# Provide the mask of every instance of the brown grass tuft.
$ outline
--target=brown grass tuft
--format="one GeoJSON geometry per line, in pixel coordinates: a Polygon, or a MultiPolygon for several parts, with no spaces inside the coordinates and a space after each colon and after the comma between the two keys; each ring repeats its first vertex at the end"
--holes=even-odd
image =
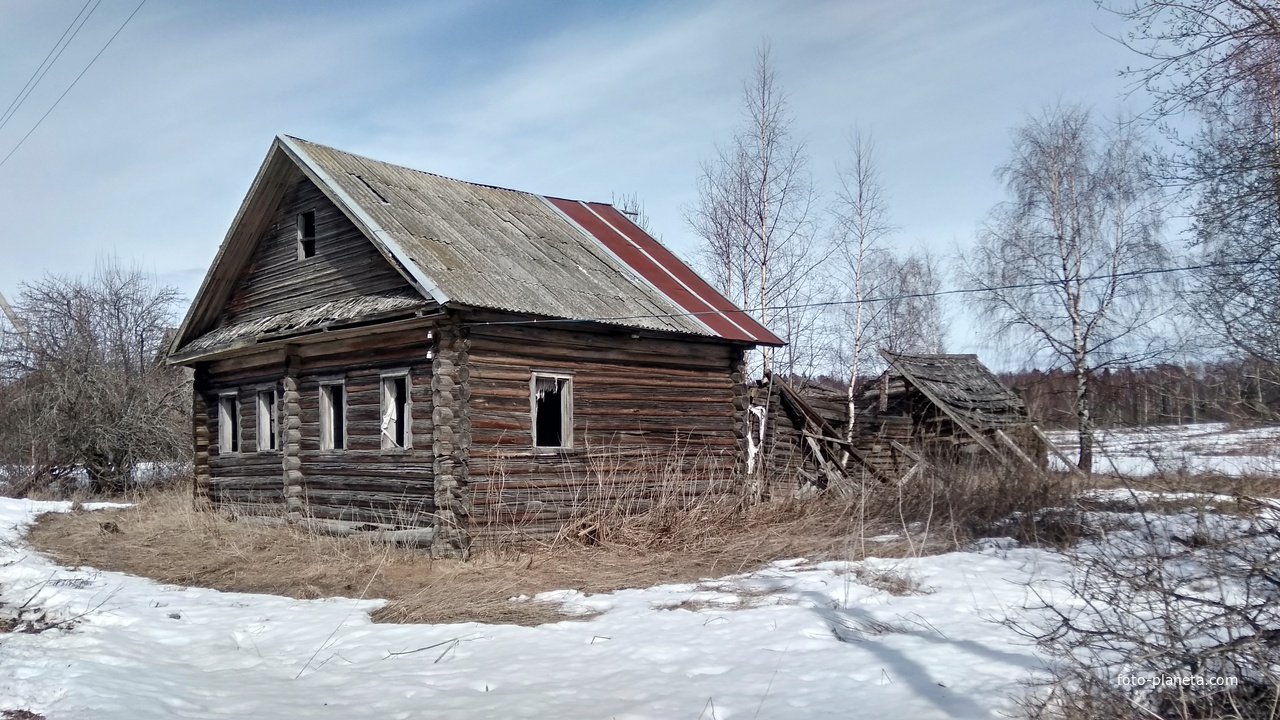
{"type": "MultiPolygon", "coordinates": [[[[1054,477],[1032,479],[1007,473],[953,470],[924,474],[902,487],[871,485],[844,503],[829,494],[799,500],[776,494],[777,499],[752,505],[733,493],[691,492],[675,473],[669,487],[643,497],[591,494],[582,497],[581,512],[560,534],[540,542],[502,542],[476,550],[469,561],[432,560],[426,553],[365,538],[321,535],[282,522],[279,517],[233,519],[225,513],[195,509],[188,491],[173,486],[147,492],[127,509],[44,515],[27,536],[34,547],[63,563],[124,572],[171,584],[280,595],[304,599],[335,596],[379,598],[389,601],[373,615],[376,621],[422,623],[479,622],[532,625],[569,619],[554,605],[510,599],[563,588],[595,593],[669,583],[685,583],[751,571],[777,560],[795,558],[855,560],[866,556],[907,557],[954,550],[997,527],[994,522],[1013,513],[1034,519],[1038,510],[1067,502],[1054,477]]],[[[887,584],[902,592],[922,591],[908,579],[887,584]]]]}
{"type": "Polygon", "coordinates": [[[796,557],[847,557],[852,528],[846,511],[823,503],[787,503],[746,509],[736,506],[734,522],[709,522],[702,508],[685,515],[664,510],[661,521],[632,518],[629,523],[655,522],[666,528],[665,541],[642,540],[633,545],[614,540],[592,546],[562,542],[527,546],[507,545],[474,553],[470,561],[432,560],[426,553],[359,538],[342,538],[310,533],[292,526],[231,519],[223,513],[196,510],[187,492],[173,487],[139,496],[134,506],[123,509],[42,515],[27,536],[32,546],[63,564],[119,571],[178,585],[281,595],[304,599],[334,596],[380,598],[389,602],[374,614],[375,621],[419,623],[481,622],[532,625],[569,619],[552,605],[510,599],[568,587],[590,594],[666,583],[689,582],[753,570],[775,560],[796,557]],[[689,543],[693,526],[698,526],[696,542],[689,543]]]}

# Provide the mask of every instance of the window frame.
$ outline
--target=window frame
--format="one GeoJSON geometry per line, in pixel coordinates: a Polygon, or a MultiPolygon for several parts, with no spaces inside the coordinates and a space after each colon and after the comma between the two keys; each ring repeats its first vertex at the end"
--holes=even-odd
{"type": "Polygon", "coordinates": [[[342,452],[347,450],[349,434],[347,414],[348,402],[348,394],[346,388],[346,378],[340,377],[322,379],[318,380],[319,402],[319,446],[320,452],[342,452]],[[335,387],[341,388],[342,392],[340,414],[342,436],[337,443],[333,437],[334,423],[332,389],[335,387]]]}
{"type": "Polygon", "coordinates": [[[574,441],[573,423],[574,373],[569,371],[533,370],[529,382],[530,399],[531,443],[536,453],[554,453],[573,450],[575,446],[574,441]],[[538,445],[538,414],[537,383],[538,379],[554,379],[561,388],[561,445],[538,445]]]}
{"type": "Polygon", "coordinates": [[[255,410],[256,414],[255,433],[256,437],[255,448],[257,453],[279,453],[281,444],[279,391],[275,384],[259,386],[255,390],[255,410]],[[268,434],[264,436],[263,428],[264,413],[263,396],[270,394],[269,410],[266,414],[268,434]],[[263,446],[264,437],[269,441],[267,447],[263,446]]]}
{"type": "Polygon", "coordinates": [[[317,235],[317,214],[314,208],[296,213],[295,225],[297,248],[297,259],[302,261],[313,258],[317,255],[316,239],[317,235]],[[310,216],[311,235],[306,234],[306,217],[310,216]]]}
{"type": "Polygon", "coordinates": [[[223,390],[218,393],[218,455],[240,455],[243,451],[243,444],[239,389],[234,390],[223,390]],[[228,403],[231,409],[228,412],[228,403]]]}
{"type": "Polygon", "coordinates": [[[413,450],[413,435],[412,431],[413,415],[412,385],[409,368],[398,368],[381,372],[379,376],[379,438],[382,452],[391,454],[413,450]],[[387,420],[388,400],[388,385],[394,386],[395,381],[403,381],[404,385],[403,426],[404,424],[403,445],[395,445],[395,437],[388,437],[382,424],[387,420]]]}

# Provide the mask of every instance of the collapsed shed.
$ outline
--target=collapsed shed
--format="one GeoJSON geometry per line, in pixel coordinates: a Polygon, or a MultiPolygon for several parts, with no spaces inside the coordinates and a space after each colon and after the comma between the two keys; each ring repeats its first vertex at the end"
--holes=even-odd
{"type": "Polygon", "coordinates": [[[775,469],[795,472],[818,487],[847,487],[867,481],[901,482],[929,462],[995,462],[1003,465],[1015,463],[1042,470],[1051,444],[1029,416],[1023,401],[972,354],[913,355],[880,351],[888,367],[879,377],[866,385],[856,400],[852,438],[847,435],[849,405],[846,392],[808,383],[792,386],[778,376],[769,377],[757,388],[753,400],[752,442],[775,469]]]}

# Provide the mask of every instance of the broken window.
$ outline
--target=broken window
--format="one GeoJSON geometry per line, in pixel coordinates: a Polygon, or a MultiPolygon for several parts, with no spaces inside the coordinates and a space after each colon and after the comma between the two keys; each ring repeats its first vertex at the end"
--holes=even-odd
{"type": "Polygon", "coordinates": [[[535,374],[531,382],[531,402],[534,445],[541,448],[572,448],[572,378],[568,376],[535,374]]]}
{"type": "Polygon", "coordinates": [[[277,413],[277,397],[274,389],[258,391],[257,396],[257,451],[262,452],[276,450],[278,446],[277,413]]]}
{"type": "Polygon", "coordinates": [[[218,437],[220,453],[240,453],[240,434],[239,401],[237,395],[232,392],[219,396],[218,437]]]}
{"type": "Polygon", "coordinates": [[[345,448],[346,432],[345,413],[346,409],[344,385],[340,382],[328,384],[322,384],[320,388],[320,450],[339,450],[345,448]]]}
{"type": "Polygon", "coordinates": [[[381,444],[383,449],[410,448],[410,405],[408,391],[408,375],[403,373],[383,375],[381,379],[381,444]]]}
{"type": "Polygon", "coordinates": [[[298,213],[297,220],[298,254],[299,259],[311,258],[315,255],[316,245],[316,227],[314,211],[298,213]]]}

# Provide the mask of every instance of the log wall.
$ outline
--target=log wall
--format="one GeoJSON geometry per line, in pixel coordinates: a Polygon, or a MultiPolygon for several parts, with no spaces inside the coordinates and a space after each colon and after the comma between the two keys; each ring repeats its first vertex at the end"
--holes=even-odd
{"type": "Polygon", "coordinates": [[[566,521],[598,509],[641,510],[661,493],[701,493],[734,477],[740,458],[746,400],[745,385],[733,373],[740,370],[740,355],[727,343],[631,337],[631,333],[505,326],[472,328],[469,340],[469,419],[471,447],[468,478],[473,534],[485,541],[508,535],[531,536],[555,534],[566,521]],[[529,380],[535,371],[572,375],[573,448],[569,449],[534,448],[529,380]]]}
{"type": "MultiPolygon", "coordinates": [[[[208,455],[207,494],[213,503],[255,506],[266,513],[288,513],[291,519],[311,518],[379,530],[433,526],[435,509],[433,478],[432,365],[433,343],[426,326],[397,332],[316,343],[212,363],[197,374],[196,433],[198,447],[203,428],[208,455]],[[381,446],[381,372],[408,368],[411,448],[383,450],[381,446]],[[342,378],[345,388],[346,448],[327,451],[320,450],[320,380],[342,378]],[[259,452],[256,447],[256,393],[265,386],[277,389],[281,434],[278,450],[259,452]],[[224,455],[218,451],[218,399],[221,391],[235,389],[240,399],[241,452],[224,455]]],[[[197,491],[201,482],[197,463],[197,491]]]]}

